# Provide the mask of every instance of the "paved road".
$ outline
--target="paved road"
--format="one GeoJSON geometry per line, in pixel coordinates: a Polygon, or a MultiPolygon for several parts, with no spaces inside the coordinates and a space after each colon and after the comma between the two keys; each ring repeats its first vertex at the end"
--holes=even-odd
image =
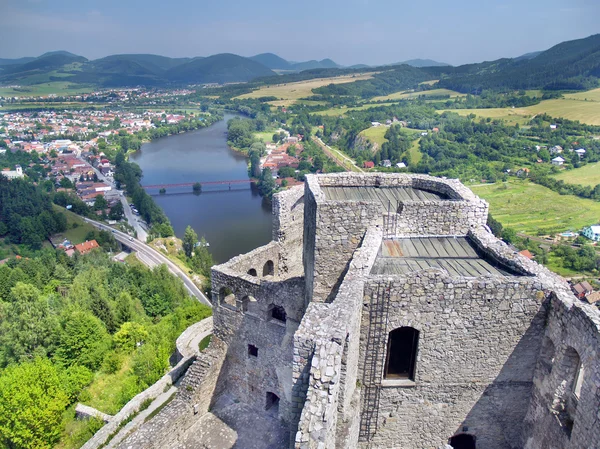
{"type": "MultiPolygon", "coordinates": [[[[142,226],[138,219],[132,212],[128,202],[124,194],[119,194],[119,197],[123,206],[125,215],[128,221],[129,225],[133,227],[137,233],[137,238],[143,242],[146,242],[147,238],[147,232],[142,226]]],[[[96,168],[92,166],[92,168],[100,180],[111,186],[116,193],[116,188],[112,178],[109,178],[105,176],[96,168]]],[[[87,163],[82,157],[79,157],[80,160],[87,163]]]]}
{"type": "Polygon", "coordinates": [[[135,239],[127,234],[96,221],[84,218],[84,220],[96,226],[96,227],[113,233],[113,235],[118,241],[136,251],[140,260],[151,267],[162,264],[167,265],[169,271],[181,279],[190,294],[201,302],[206,305],[211,306],[211,303],[201,290],[196,286],[183,270],[161,253],[150,246],[135,239]]]}

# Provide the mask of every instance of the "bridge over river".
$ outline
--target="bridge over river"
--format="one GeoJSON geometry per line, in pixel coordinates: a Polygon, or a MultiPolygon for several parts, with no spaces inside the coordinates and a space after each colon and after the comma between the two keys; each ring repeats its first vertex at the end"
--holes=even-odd
{"type": "Polygon", "coordinates": [[[188,182],[182,183],[159,184],[145,185],[141,186],[145,189],[163,189],[175,188],[192,187],[199,183],[201,187],[210,186],[224,186],[222,187],[228,186],[230,189],[232,185],[249,185],[255,181],[248,179],[238,179],[234,180],[205,181],[188,182]]]}

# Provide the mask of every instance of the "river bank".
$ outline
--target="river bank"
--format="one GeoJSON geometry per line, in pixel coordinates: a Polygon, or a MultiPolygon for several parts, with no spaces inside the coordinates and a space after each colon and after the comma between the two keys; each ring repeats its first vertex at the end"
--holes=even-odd
{"type": "MultiPolygon", "coordinates": [[[[182,238],[187,225],[191,225],[200,237],[204,236],[210,245],[210,250],[216,262],[223,262],[234,256],[251,250],[271,240],[271,205],[261,197],[255,187],[248,188],[246,184],[227,186],[204,187],[199,195],[192,194],[191,188],[168,187],[166,195],[159,195],[158,190],[147,192],[170,220],[177,237],[182,238]]],[[[145,144],[130,156],[130,160],[138,164],[143,171],[143,185],[170,185],[195,182],[217,182],[248,179],[247,156],[236,151],[226,144],[227,120],[237,116],[227,112],[222,119],[209,126],[192,131],[160,138],[145,144]]]]}

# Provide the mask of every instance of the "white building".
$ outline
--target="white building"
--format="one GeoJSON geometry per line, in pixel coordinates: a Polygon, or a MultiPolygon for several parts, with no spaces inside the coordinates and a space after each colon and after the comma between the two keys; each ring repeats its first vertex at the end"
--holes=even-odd
{"type": "Polygon", "coordinates": [[[551,161],[553,165],[555,165],[559,166],[563,165],[565,161],[562,157],[558,156],[551,161]]]}
{"type": "Polygon", "coordinates": [[[593,225],[584,228],[581,234],[587,238],[594,241],[600,241],[600,225],[593,225]]]}
{"type": "Polygon", "coordinates": [[[16,165],[15,170],[8,170],[0,171],[1,174],[9,179],[22,178],[24,177],[24,174],[20,165],[16,165]]]}

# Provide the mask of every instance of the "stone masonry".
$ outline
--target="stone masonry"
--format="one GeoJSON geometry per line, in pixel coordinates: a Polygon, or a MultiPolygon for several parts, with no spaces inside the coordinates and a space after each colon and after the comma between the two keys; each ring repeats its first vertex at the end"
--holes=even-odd
{"type": "MultiPolygon", "coordinates": [[[[206,439],[211,430],[204,428],[194,441],[195,424],[213,411],[219,416],[220,404],[237,404],[228,410],[252,410],[254,422],[267,427],[278,420],[274,434],[288,433],[290,448],[393,448],[416,449],[428,448],[541,449],[600,448],[600,314],[597,309],[574,298],[563,279],[513,251],[491,234],[486,225],[488,205],[458,181],[421,175],[344,173],[327,175],[308,175],[305,185],[275,195],[273,242],[212,269],[212,291],[214,334],[210,347],[191,366],[174,401],[122,443],[121,448],[154,448],[199,447],[212,447],[219,435],[206,439]],[[354,199],[330,199],[322,188],[357,188],[354,199]],[[384,257],[384,271],[372,269],[384,257]],[[412,197],[414,191],[420,200],[397,199],[412,197]],[[387,205],[377,198],[390,198],[387,205]]],[[[224,423],[243,440],[242,419],[224,423]]],[[[274,447],[267,437],[254,447],[274,447]]]]}

